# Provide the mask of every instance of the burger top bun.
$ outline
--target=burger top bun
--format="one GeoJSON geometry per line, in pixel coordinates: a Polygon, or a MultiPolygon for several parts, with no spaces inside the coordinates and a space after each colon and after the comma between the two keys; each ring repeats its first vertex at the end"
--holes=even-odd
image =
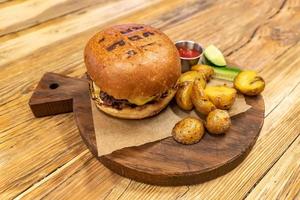
{"type": "Polygon", "coordinates": [[[88,42],[85,48],[84,57],[88,73],[91,78],[101,90],[117,99],[126,99],[147,98],[165,92],[169,89],[174,86],[181,73],[180,59],[176,48],[172,41],[163,33],[157,29],[147,25],[137,24],[126,24],[110,27],[105,29],[93,36],[88,42]]]}

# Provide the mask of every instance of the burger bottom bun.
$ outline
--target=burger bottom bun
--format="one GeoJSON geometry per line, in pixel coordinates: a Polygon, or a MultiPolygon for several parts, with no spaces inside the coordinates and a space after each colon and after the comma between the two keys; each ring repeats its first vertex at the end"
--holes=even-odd
{"type": "Polygon", "coordinates": [[[167,106],[168,104],[172,99],[176,93],[176,89],[170,89],[169,92],[168,96],[167,96],[152,104],[146,104],[142,106],[138,106],[134,108],[126,107],[120,110],[113,108],[113,107],[102,104],[101,99],[94,100],[95,103],[97,108],[107,114],[118,118],[129,119],[141,119],[153,116],[157,114],[167,106]]]}

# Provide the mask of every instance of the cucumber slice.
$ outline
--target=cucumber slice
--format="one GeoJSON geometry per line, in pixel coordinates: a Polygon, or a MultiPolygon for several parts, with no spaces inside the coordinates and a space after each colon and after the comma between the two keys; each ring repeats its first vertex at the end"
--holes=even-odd
{"type": "Polygon", "coordinates": [[[219,49],[213,45],[209,45],[204,51],[204,56],[206,64],[221,67],[226,66],[226,61],[223,55],[219,49]]]}
{"type": "Polygon", "coordinates": [[[235,77],[242,71],[238,68],[232,67],[213,67],[215,73],[214,73],[213,77],[216,78],[230,81],[234,81],[235,77]]]}

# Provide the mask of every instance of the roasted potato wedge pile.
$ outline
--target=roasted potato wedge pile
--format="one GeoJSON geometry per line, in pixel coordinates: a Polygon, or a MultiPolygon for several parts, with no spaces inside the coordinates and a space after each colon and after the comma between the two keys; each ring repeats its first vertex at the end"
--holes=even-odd
{"type": "MultiPolygon", "coordinates": [[[[243,71],[238,73],[234,80],[234,88],[222,85],[216,86],[206,86],[208,82],[214,74],[214,69],[207,65],[196,65],[191,68],[191,71],[182,74],[178,81],[179,87],[176,96],[176,101],[179,107],[185,110],[192,110],[195,106],[196,111],[207,116],[204,125],[208,132],[212,134],[222,134],[227,132],[231,125],[231,120],[227,110],[231,108],[235,101],[237,93],[237,90],[246,95],[252,96],[260,94],[264,90],[265,84],[264,80],[254,71],[243,71]]],[[[202,122],[194,118],[188,117],[178,122],[173,129],[172,134],[175,140],[183,144],[193,144],[199,141],[202,137],[204,133],[204,130],[202,122]]]]}
{"type": "MultiPolygon", "coordinates": [[[[178,90],[175,97],[178,106],[182,109],[187,111],[192,110],[195,106],[196,111],[204,115],[207,115],[206,129],[213,134],[218,134],[226,132],[230,126],[230,118],[228,112],[218,109],[229,109],[233,104],[235,100],[237,91],[236,89],[225,86],[206,86],[207,82],[212,78],[214,71],[209,65],[194,65],[192,70],[182,74],[178,81],[178,90]]],[[[175,140],[184,144],[191,144],[199,141],[201,137],[197,136],[195,129],[201,125],[196,125],[197,123],[194,118],[186,118],[177,123],[173,129],[172,134],[175,140]]]]}
{"type": "Polygon", "coordinates": [[[217,108],[222,109],[229,109],[233,104],[235,100],[236,94],[236,89],[225,86],[210,86],[206,87],[206,80],[209,80],[213,73],[213,69],[206,65],[196,65],[191,68],[195,71],[189,71],[181,75],[178,81],[178,90],[176,96],[176,101],[179,107],[184,110],[192,110],[194,106],[196,110],[200,113],[206,115],[211,111],[217,108]]]}

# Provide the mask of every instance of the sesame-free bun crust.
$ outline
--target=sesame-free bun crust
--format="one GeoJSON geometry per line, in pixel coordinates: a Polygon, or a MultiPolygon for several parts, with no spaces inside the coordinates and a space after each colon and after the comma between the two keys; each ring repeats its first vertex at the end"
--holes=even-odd
{"type": "MultiPolygon", "coordinates": [[[[127,24],[110,27],[105,29],[93,36],[88,42],[85,48],[84,56],[87,72],[91,78],[103,91],[117,99],[128,99],[145,98],[160,94],[166,91],[174,86],[181,73],[180,59],[176,48],[172,41],[162,32],[148,25],[134,24],[127,24]]],[[[110,112],[114,115],[123,115],[124,111],[118,112],[110,112]]]]}
{"type": "Polygon", "coordinates": [[[97,108],[105,113],[118,118],[129,119],[141,119],[153,116],[157,114],[167,106],[168,104],[172,99],[176,93],[176,89],[170,89],[169,92],[168,96],[164,98],[159,100],[159,101],[152,104],[146,104],[142,106],[138,106],[134,108],[127,107],[123,108],[120,110],[114,108],[103,104],[100,98],[94,101],[97,108]]]}

